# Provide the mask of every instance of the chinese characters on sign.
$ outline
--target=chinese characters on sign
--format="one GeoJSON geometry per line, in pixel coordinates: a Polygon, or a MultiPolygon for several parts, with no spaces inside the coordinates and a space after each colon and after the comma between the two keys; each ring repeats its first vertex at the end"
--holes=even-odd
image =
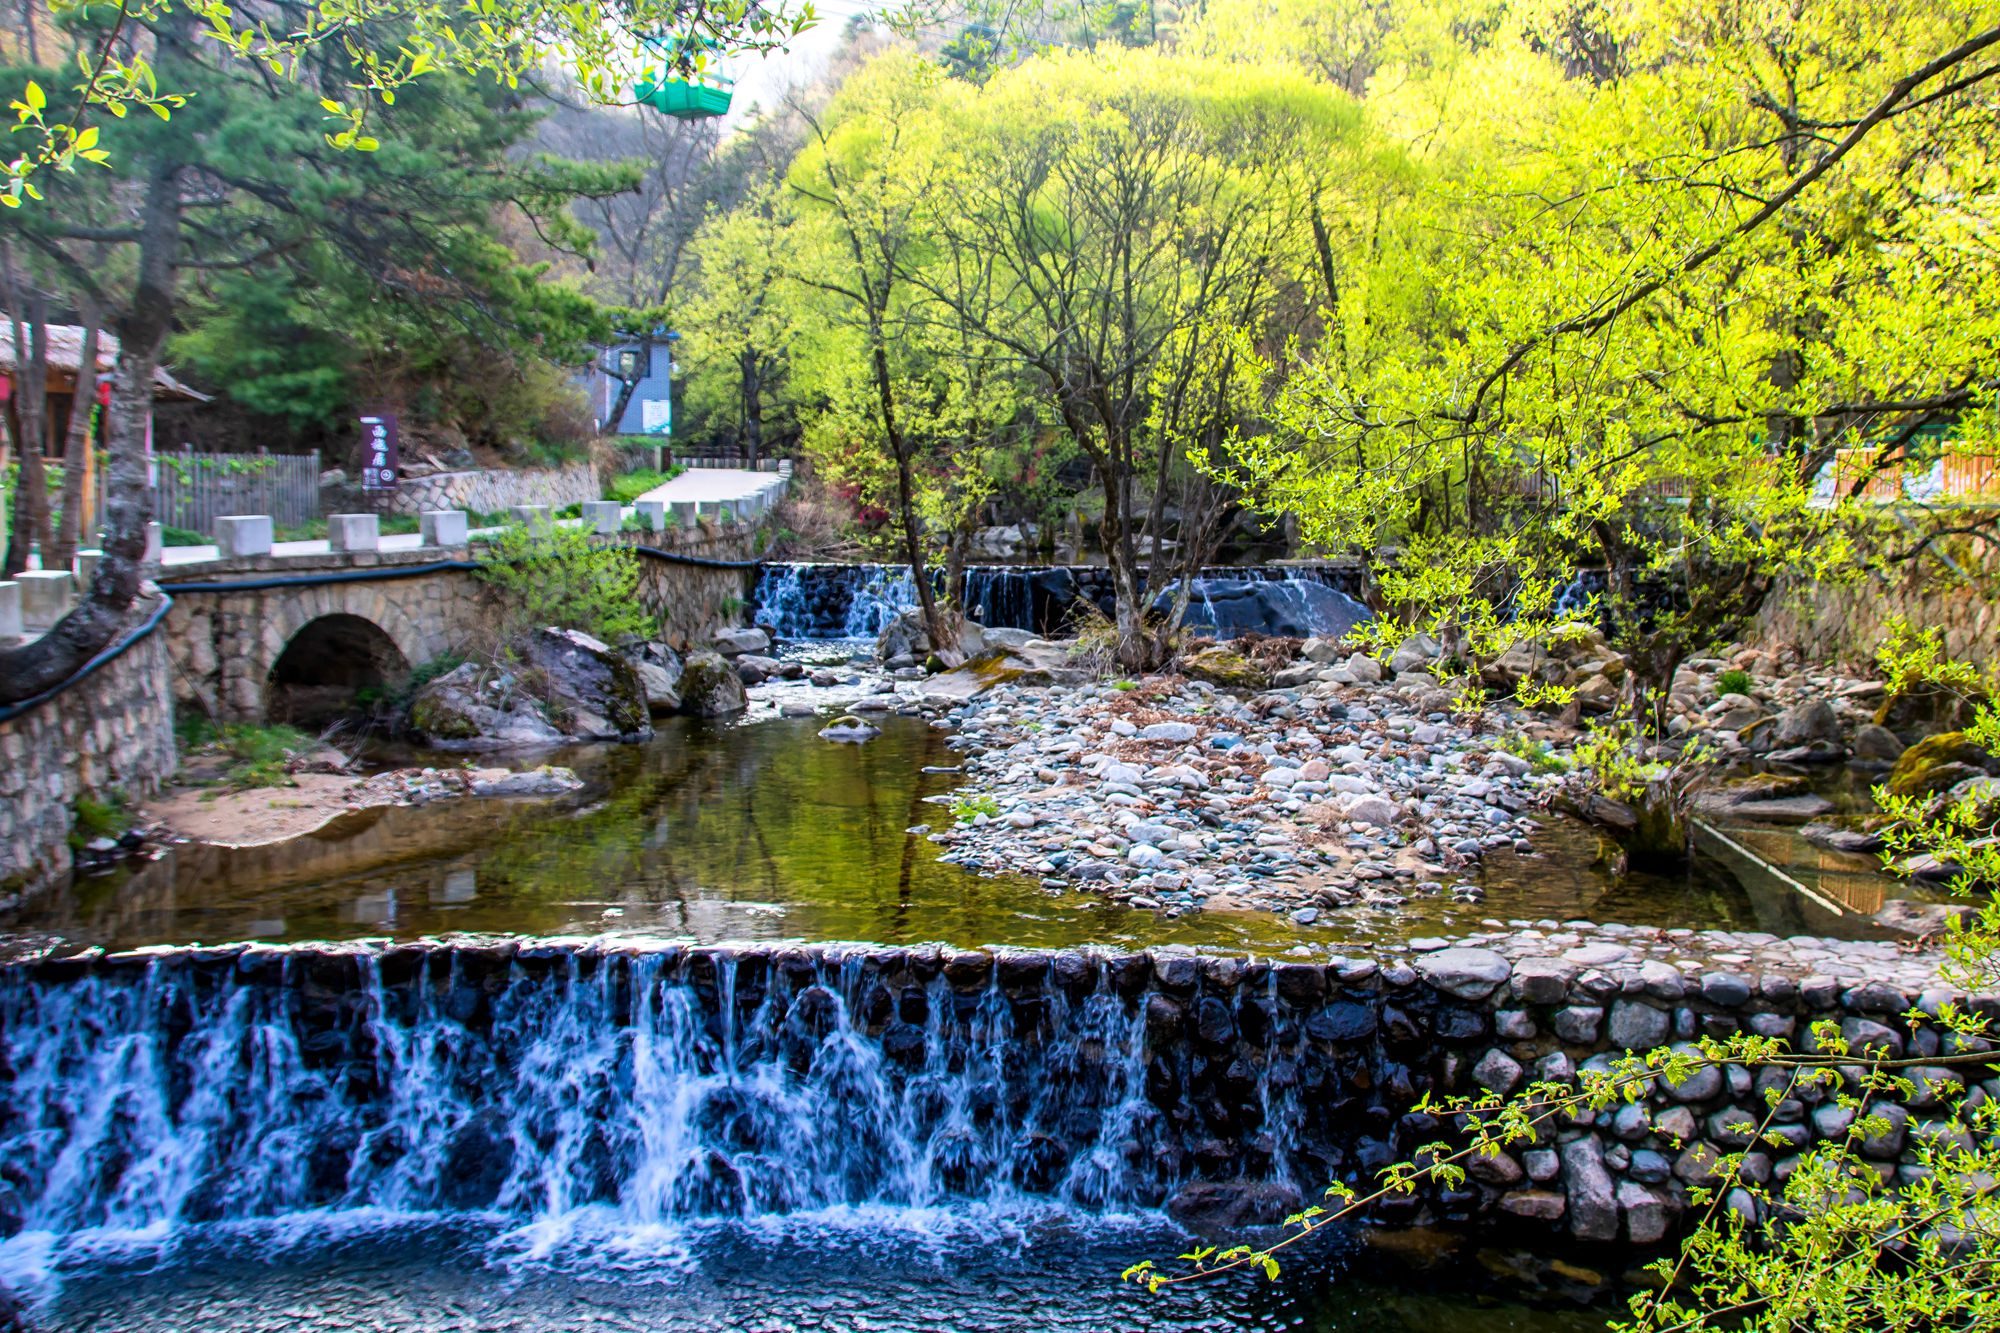
{"type": "Polygon", "coordinates": [[[361,486],[364,491],[392,490],[396,489],[399,464],[399,441],[397,416],[390,412],[379,412],[360,417],[365,458],[362,469],[361,486]]]}

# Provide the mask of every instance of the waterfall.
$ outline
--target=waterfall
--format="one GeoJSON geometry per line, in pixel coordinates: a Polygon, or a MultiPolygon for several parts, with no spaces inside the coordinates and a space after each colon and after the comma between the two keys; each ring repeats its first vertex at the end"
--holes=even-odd
{"type": "MultiPolygon", "coordinates": [[[[1354,594],[1359,591],[1357,572],[1342,567],[1294,566],[1205,568],[1197,576],[1186,623],[1228,638],[1250,631],[1297,637],[1344,634],[1370,614],[1354,594]]],[[[905,565],[771,564],[761,569],[755,596],[755,619],[783,639],[872,638],[898,614],[916,605],[914,581],[905,565]]],[[[966,569],[958,601],[968,615],[989,628],[1019,629],[1042,635],[1064,634],[1078,610],[1091,605],[1108,615],[1114,607],[1110,572],[1102,566],[974,566],[966,569]]],[[[1167,592],[1154,601],[1164,607],[1167,592]]]]}
{"type": "Polygon", "coordinates": [[[753,620],[782,639],[823,640],[873,638],[903,612],[918,605],[915,581],[907,565],[771,563],[761,567],[753,598],[753,620]]]}
{"type": "Polygon", "coordinates": [[[916,1209],[951,1202],[1041,1201],[1091,1209],[1156,1204],[1180,1172],[1160,1169],[1163,1119],[1146,1097],[1145,1005],[1114,992],[1104,971],[1082,987],[1004,988],[996,978],[892,977],[857,954],[743,963],[729,951],[584,953],[492,965],[467,951],[346,952],[277,954],[254,970],[183,954],[50,983],[13,967],[0,981],[9,1083],[0,1096],[0,1178],[12,1183],[15,1229],[58,1234],[277,1217],[309,1210],[374,1208],[396,1213],[490,1210],[536,1223],[607,1207],[629,1226],[869,1205],[916,1209]]]}

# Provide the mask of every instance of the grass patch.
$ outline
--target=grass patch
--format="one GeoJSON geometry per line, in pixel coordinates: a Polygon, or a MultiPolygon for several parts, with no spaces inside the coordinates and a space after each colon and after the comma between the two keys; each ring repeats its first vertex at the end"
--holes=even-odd
{"type": "Polygon", "coordinates": [[[205,546],[213,543],[209,537],[196,531],[171,525],[162,525],[162,545],[168,547],[205,546]]]}
{"type": "Polygon", "coordinates": [[[1754,679],[1749,671],[1738,668],[1730,668],[1718,674],[1716,683],[1718,695],[1735,694],[1748,695],[1754,686],[1754,679]]]}
{"type": "Polygon", "coordinates": [[[614,477],[607,486],[607,493],[605,498],[618,501],[621,505],[630,505],[646,492],[665,484],[681,474],[686,469],[678,464],[667,470],[653,469],[639,469],[614,477]]]}
{"type": "Polygon", "coordinates": [[[288,765],[294,757],[310,752],[318,744],[313,738],[295,728],[283,725],[227,724],[219,727],[198,712],[184,711],[176,717],[176,737],[185,760],[211,752],[226,760],[220,784],[233,791],[257,787],[294,785],[288,765]]]}
{"type": "Polygon", "coordinates": [[[1555,753],[1548,742],[1533,740],[1521,734],[1509,734],[1501,737],[1496,741],[1497,748],[1529,762],[1533,772],[1547,774],[1569,772],[1572,766],[1569,760],[1555,753]]]}
{"type": "Polygon", "coordinates": [[[132,817],[121,794],[113,793],[106,801],[79,795],[72,808],[73,822],[67,841],[73,850],[80,850],[98,838],[118,838],[131,827],[132,817]]]}

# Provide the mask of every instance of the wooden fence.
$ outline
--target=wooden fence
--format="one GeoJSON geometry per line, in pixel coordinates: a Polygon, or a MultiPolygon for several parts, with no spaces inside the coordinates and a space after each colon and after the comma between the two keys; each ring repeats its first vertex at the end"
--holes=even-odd
{"type": "Polygon", "coordinates": [[[320,457],[317,451],[305,454],[272,454],[268,452],[225,454],[197,453],[190,449],[157,453],[154,516],[161,524],[211,534],[217,516],[266,513],[280,526],[294,527],[318,518],[320,457]]]}

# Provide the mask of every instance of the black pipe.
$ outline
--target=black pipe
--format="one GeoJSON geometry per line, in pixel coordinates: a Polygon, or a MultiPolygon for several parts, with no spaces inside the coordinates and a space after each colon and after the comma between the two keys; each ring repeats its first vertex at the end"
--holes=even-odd
{"type": "Polygon", "coordinates": [[[159,604],[144,622],[117,642],[101,650],[70,677],[43,692],[12,704],[0,706],[0,722],[9,721],[55,698],[73,686],[78,684],[114,660],[157,628],[173,604],[173,598],[163,590],[159,604]]]}
{"type": "MultiPolygon", "coordinates": [[[[478,570],[487,562],[457,560],[415,565],[387,566],[299,575],[225,581],[177,581],[160,584],[161,588],[183,593],[219,593],[235,591],[256,591],[287,587],[305,587],[344,583],[390,580],[446,572],[478,570]]],[[[649,546],[636,545],[628,549],[662,562],[700,568],[739,570],[760,568],[764,562],[759,560],[731,561],[685,555],[649,546]]]]}
{"type": "Polygon", "coordinates": [[[159,584],[163,589],[183,593],[215,593],[264,590],[287,587],[305,587],[354,582],[383,581],[445,572],[478,570],[484,562],[457,560],[415,565],[390,566],[268,578],[210,582],[180,581],[159,584]]]}
{"type": "Polygon", "coordinates": [[[643,545],[637,545],[630,549],[663,562],[701,568],[736,570],[761,568],[765,562],[758,559],[731,561],[706,557],[690,556],[643,545]]]}

